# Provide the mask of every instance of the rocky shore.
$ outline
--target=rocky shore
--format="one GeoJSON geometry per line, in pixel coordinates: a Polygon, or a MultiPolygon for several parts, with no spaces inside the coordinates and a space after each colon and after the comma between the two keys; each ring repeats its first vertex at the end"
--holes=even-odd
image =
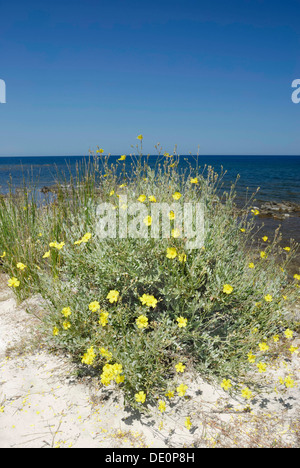
{"type": "Polygon", "coordinates": [[[273,201],[266,202],[262,202],[258,208],[259,212],[259,216],[262,218],[266,217],[270,218],[271,217],[275,219],[283,220],[290,217],[300,217],[300,204],[294,202],[288,201],[277,202],[273,201]]]}
{"type": "MultiPolygon", "coordinates": [[[[256,205],[252,208],[259,210],[258,218],[272,218],[280,220],[284,220],[290,217],[296,217],[300,218],[300,203],[298,203],[286,200],[278,201],[269,201],[257,200],[256,205]]],[[[53,185],[47,186],[45,185],[39,189],[39,192],[44,195],[51,193],[56,194],[58,193],[59,189],[57,185],[53,185]]],[[[16,198],[22,195],[24,189],[16,189],[14,194],[16,198]]],[[[71,190],[71,186],[67,185],[63,188],[71,190]]],[[[244,205],[244,200],[240,198],[240,205],[244,205]]],[[[5,198],[8,195],[0,194],[0,196],[5,198]]],[[[99,189],[99,194],[101,191],[99,189]]]]}

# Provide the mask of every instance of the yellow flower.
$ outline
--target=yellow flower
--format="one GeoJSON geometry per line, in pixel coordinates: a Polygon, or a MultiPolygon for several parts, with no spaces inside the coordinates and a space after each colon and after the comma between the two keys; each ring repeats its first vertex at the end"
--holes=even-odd
{"type": "Polygon", "coordinates": [[[105,357],[108,361],[112,358],[112,353],[107,350],[103,347],[99,348],[99,351],[101,355],[105,357]]]}
{"type": "Polygon", "coordinates": [[[139,329],[143,328],[147,328],[148,326],[148,318],[146,316],[142,315],[140,316],[136,319],[136,323],[139,329]]]}
{"type": "Polygon", "coordinates": [[[50,257],[50,250],[48,251],[44,254],[42,258],[46,258],[50,257]]]}
{"type": "Polygon", "coordinates": [[[223,379],[222,384],[221,382],[221,386],[224,390],[228,391],[226,390],[230,390],[228,389],[232,387],[232,385],[230,379],[223,379]]]}
{"type": "Polygon", "coordinates": [[[190,418],[191,417],[186,417],[185,420],[185,427],[189,430],[191,429],[192,425],[190,418]]]}
{"type": "Polygon", "coordinates": [[[92,234],[88,232],[89,233],[87,233],[82,237],[81,242],[85,243],[89,241],[88,240],[92,237],[92,234]]]}
{"type": "Polygon", "coordinates": [[[191,184],[197,184],[198,183],[198,179],[196,176],[195,178],[191,178],[190,181],[191,184]]]}
{"type": "Polygon", "coordinates": [[[161,413],[164,413],[162,412],[166,411],[166,404],[163,400],[159,400],[158,404],[159,402],[158,408],[161,413]]]}
{"type": "Polygon", "coordinates": [[[179,363],[175,365],[176,372],[184,372],[186,366],[184,365],[180,362],[179,363]]]}
{"type": "MultiPolygon", "coordinates": [[[[105,369],[106,366],[104,366],[103,371],[101,375],[101,383],[106,386],[108,386],[114,378],[114,376],[111,368],[105,369]]],[[[109,364],[108,366],[110,366],[109,364]]]]}
{"type": "Polygon", "coordinates": [[[148,197],[149,201],[154,202],[156,202],[156,200],[155,196],[151,195],[148,197]]]}
{"type": "Polygon", "coordinates": [[[289,329],[286,329],[284,333],[287,338],[289,339],[293,338],[293,331],[289,329]]]}
{"type": "Polygon", "coordinates": [[[227,284],[226,283],[223,287],[223,292],[227,294],[231,294],[233,290],[233,287],[231,285],[227,284]]]}
{"type": "Polygon", "coordinates": [[[110,303],[117,302],[119,297],[119,292],[115,290],[112,290],[108,293],[107,298],[108,299],[110,303]]]}
{"type": "Polygon", "coordinates": [[[263,239],[262,240],[265,242],[269,239],[267,238],[269,237],[265,236],[261,238],[263,239]]]}
{"type": "Polygon", "coordinates": [[[177,317],[178,326],[179,328],[186,327],[187,325],[187,319],[181,316],[179,317],[177,317]]]}
{"type": "Polygon", "coordinates": [[[120,161],[125,161],[126,159],[126,155],[121,155],[120,158],[117,159],[120,161]]]}
{"type": "Polygon", "coordinates": [[[254,355],[250,352],[247,356],[248,356],[248,360],[250,363],[254,363],[256,359],[256,356],[254,355]]]}
{"type": "Polygon", "coordinates": [[[98,301],[93,301],[95,302],[91,302],[89,305],[89,310],[92,310],[90,311],[95,312],[100,309],[100,305],[98,301]]]}
{"type": "Polygon", "coordinates": [[[291,249],[291,248],[287,246],[288,247],[284,247],[283,250],[288,251],[292,250],[291,249]]]}
{"type": "Polygon", "coordinates": [[[0,254],[0,258],[4,258],[6,256],[6,252],[4,250],[1,256],[0,254]]]}
{"type": "Polygon", "coordinates": [[[185,396],[185,394],[188,388],[188,386],[184,384],[180,384],[176,389],[178,394],[182,397],[183,396],[185,396]]]}
{"type": "Polygon", "coordinates": [[[294,386],[294,380],[290,378],[292,377],[289,376],[284,379],[284,383],[287,388],[293,388],[294,386]]]}
{"type": "Polygon", "coordinates": [[[152,218],[151,216],[147,216],[143,221],[146,226],[150,226],[152,223],[152,218]]]}
{"type": "Polygon", "coordinates": [[[138,197],[138,201],[143,202],[146,200],[146,196],[147,195],[143,194],[138,197]]]}
{"type": "Polygon", "coordinates": [[[252,262],[250,262],[248,266],[250,269],[254,269],[255,267],[254,263],[252,262]]]}
{"type": "Polygon", "coordinates": [[[24,263],[18,262],[20,263],[16,263],[18,264],[16,265],[18,269],[20,269],[22,272],[26,267],[27,269],[26,265],[22,264],[24,263]]]}
{"type": "Polygon", "coordinates": [[[265,363],[259,362],[258,364],[257,362],[257,367],[260,373],[266,372],[267,365],[265,363]]]}
{"type": "Polygon", "coordinates": [[[179,262],[186,262],[187,258],[187,255],[183,253],[182,254],[178,254],[178,258],[179,262]]]}
{"type": "Polygon", "coordinates": [[[181,197],[182,196],[180,192],[175,192],[172,196],[174,200],[179,200],[181,197]]]}
{"type": "Polygon", "coordinates": [[[289,350],[291,353],[292,355],[293,353],[297,354],[299,353],[298,349],[299,348],[291,345],[289,349],[289,350]]]}
{"type": "Polygon", "coordinates": [[[297,280],[300,281],[300,275],[299,274],[296,274],[292,277],[295,277],[293,278],[297,280]]]}
{"type": "Polygon", "coordinates": [[[125,379],[125,376],[123,375],[117,375],[115,378],[115,382],[118,384],[123,383],[125,379]]]}
{"type": "Polygon", "coordinates": [[[83,356],[81,362],[84,364],[90,365],[93,364],[94,360],[96,356],[95,351],[94,353],[94,348],[92,345],[83,356]]]}
{"type": "Polygon", "coordinates": [[[261,351],[267,351],[269,348],[269,346],[264,342],[260,343],[259,342],[259,347],[261,351]]]}
{"type": "Polygon", "coordinates": [[[165,396],[169,398],[170,399],[174,397],[174,391],[168,390],[170,391],[166,392],[165,396]]]}
{"type": "Polygon", "coordinates": [[[267,256],[266,252],[262,251],[260,253],[260,257],[263,258],[267,258],[267,256]]]}
{"type": "Polygon", "coordinates": [[[177,256],[177,252],[176,248],[172,247],[168,248],[167,247],[167,252],[166,257],[168,258],[173,259],[177,256]]]}
{"type": "Polygon", "coordinates": [[[65,244],[64,242],[59,243],[55,241],[56,242],[50,242],[49,245],[51,247],[53,247],[59,250],[61,250],[65,244]]]}
{"type": "Polygon", "coordinates": [[[153,295],[144,294],[140,297],[139,298],[143,305],[145,305],[149,307],[155,308],[157,304],[158,301],[157,300],[153,295]]]}
{"type": "Polygon", "coordinates": [[[255,209],[251,209],[251,211],[255,216],[259,214],[259,210],[255,209]]]}
{"type": "Polygon", "coordinates": [[[114,375],[118,375],[123,372],[123,368],[122,364],[115,363],[112,367],[114,375]]]}
{"type": "Polygon", "coordinates": [[[243,234],[246,230],[245,228],[240,228],[240,230],[243,234]]]}
{"type": "Polygon", "coordinates": [[[53,329],[53,335],[56,336],[59,334],[59,330],[58,327],[55,326],[53,329]]]}
{"type": "Polygon", "coordinates": [[[167,152],[165,152],[164,155],[166,157],[173,157],[173,155],[171,155],[167,152]]]}
{"type": "Polygon", "coordinates": [[[243,398],[247,399],[251,399],[252,398],[252,394],[251,390],[247,387],[246,387],[244,388],[243,388],[241,392],[243,397],[243,398]]]}
{"type": "Polygon", "coordinates": [[[146,399],[146,395],[144,391],[141,391],[136,394],[135,395],[135,399],[137,402],[144,403],[146,399]]]}
{"type": "Polygon", "coordinates": [[[142,136],[141,134],[137,136],[137,139],[141,141],[142,139],[143,141],[143,134],[142,136]]]}
{"type": "Polygon", "coordinates": [[[11,287],[17,288],[20,284],[20,282],[17,278],[13,277],[12,278],[8,280],[8,286],[11,287]]]}
{"type": "Polygon", "coordinates": [[[101,312],[99,319],[99,324],[103,326],[102,327],[106,326],[108,322],[109,313],[107,312],[101,312]]]}
{"type": "Polygon", "coordinates": [[[64,321],[63,324],[62,323],[64,329],[67,330],[71,327],[71,323],[68,321],[64,321]]]}
{"type": "Polygon", "coordinates": [[[109,196],[110,196],[114,195],[115,191],[113,190],[111,190],[109,194],[109,196]]]}
{"type": "Polygon", "coordinates": [[[71,315],[71,308],[69,307],[64,307],[61,312],[66,318],[71,315]]]}
{"type": "Polygon", "coordinates": [[[269,294],[264,297],[264,298],[266,302],[272,302],[273,299],[271,295],[269,294]]]}
{"type": "Polygon", "coordinates": [[[95,151],[97,152],[95,153],[99,153],[101,154],[105,151],[103,149],[99,149],[95,151]]]}
{"type": "Polygon", "coordinates": [[[279,341],[279,335],[274,335],[273,338],[273,340],[275,343],[279,341]]]}
{"type": "Polygon", "coordinates": [[[170,211],[169,214],[169,218],[170,220],[174,220],[175,219],[175,215],[174,211],[170,211]]]}

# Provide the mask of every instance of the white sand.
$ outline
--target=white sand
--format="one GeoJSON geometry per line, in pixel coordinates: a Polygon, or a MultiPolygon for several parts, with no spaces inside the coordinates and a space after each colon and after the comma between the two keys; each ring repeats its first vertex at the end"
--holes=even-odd
{"type": "MultiPolygon", "coordinates": [[[[188,386],[187,399],[176,399],[163,415],[155,408],[148,417],[123,407],[122,393],[114,387],[101,388],[95,379],[87,378],[80,380],[76,377],[75,368],[67,357],[51,354],[44,348],[31,347],[33,330],[37,329],[38,319],[26,312],[26,307],[32,308],[33,300],[18,307],[11,291],[5,285],[2,277],[2,287],[0,291],[0,448],[78,447],[82,448],[153,447],[219,447],[269,446],[281,442],[294,447],[299,446],[300,428],[299,420],[300,364],[299,354],[293,354],[290,359],[279,359],[277,364],[264,375],[255,373],[254,377],[262,386],[262,394],[251,401],[252,413],[245,413],[245,400],[240,396],[232,397],[220,387],[206,383],[200,376],[184,375],[184,381],[188,386]],[[291,373],[296,387],[285,389],[278,382],[278,377],[285,377],[291,373]],[[183,425],[187,416],[191,418],[193,425],[190,431],[183,425]]],[[[300,345],[297,336],[291,343],[300,345]]]]}

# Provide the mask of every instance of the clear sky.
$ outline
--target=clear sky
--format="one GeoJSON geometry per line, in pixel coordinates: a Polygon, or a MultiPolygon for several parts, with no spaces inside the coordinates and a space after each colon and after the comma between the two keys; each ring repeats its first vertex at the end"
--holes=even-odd
{"type": "Polygon", "coordinates": [[[0,104],[0,156],[78,155],[85,154],[99,146],[112,154],[129,154],[139,134],[144,134],[144,152],[155,154],[154,144],[160,142],[164,150],[171,152],[177,143],[179,154],[196,153],[199,144],[201,154],[300,154],[300,104],[294,104],[291,99],[293,79],[300,79],[300,2],[291,0],[208,0],[83,0],[0,0],[0,78],[6,82],[6,104],[0,104]]]}

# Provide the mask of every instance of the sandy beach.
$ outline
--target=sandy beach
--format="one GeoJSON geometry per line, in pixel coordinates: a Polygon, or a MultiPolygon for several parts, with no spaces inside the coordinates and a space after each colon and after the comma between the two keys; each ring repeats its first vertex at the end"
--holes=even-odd
{"type": "MultiPolygon", "coordinates": [[[[202,377],[190,374],[186,380],[188,387],[187,397],[183,401],[177,401],[167,406],[167,411],[161,415],[156,408],[150,409],[149,414],[141,414],[124,406],[121,392],[99,385],[99,380],[89,376],[79,379],[76,374],[76,368],[69,357],[51,353],[43,344],[43,338],[40,334],[38,317],[40,298],[35,297],[18,306],[11,290],[6,285],[7,277],[1,276],[0,303],[0,448],[142,448],[267,447],[276,446],[299,447],[300,359],[298,352],[289,357],[280,355],[264,376],[256,373],[248,378],[256,379],[261,392],[250,402],[250,408],[240,396],[230,395],[220,387],[205,381],[202,377]],[[278,379],[291,375],[295,383],[293,388],[280,389],[278,379]],[[188,415],[192,423],[190,430],[185,427],[185,419],[188,415]]],[[[299,336],[295,336],[292,343],[295,347],[300,344],[299,336]]]]}

